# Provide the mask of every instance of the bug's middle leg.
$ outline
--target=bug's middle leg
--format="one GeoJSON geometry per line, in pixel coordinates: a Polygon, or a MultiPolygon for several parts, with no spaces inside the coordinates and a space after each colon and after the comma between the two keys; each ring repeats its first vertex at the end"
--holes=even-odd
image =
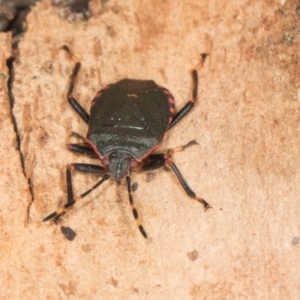
{"type": "Polygon", "coordinates": [[[92,158],[99,158],[98,156],[92,147],[87,143],[85,138],[81,135],[77,133],[73,132],[72,132],[71,136],[75,137],[83,141],[83,143],[73,143],[67,144],[67,148],[71,151],[77,153],[89,156],[92,158]]]}

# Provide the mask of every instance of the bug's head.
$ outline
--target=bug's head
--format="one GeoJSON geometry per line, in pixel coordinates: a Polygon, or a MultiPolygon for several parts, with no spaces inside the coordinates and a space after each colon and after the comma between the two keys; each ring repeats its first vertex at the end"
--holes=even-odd
{"type": "Polygon", "coordinates": [[[127,173],[130,167],[130,162],[132,158],[132,156],[126,152],[122,151],[117,151],[112,153],[111,153],[108,158],[108,171],[111,177],[114,179],[118,180],[124,177],[127,173]]]}

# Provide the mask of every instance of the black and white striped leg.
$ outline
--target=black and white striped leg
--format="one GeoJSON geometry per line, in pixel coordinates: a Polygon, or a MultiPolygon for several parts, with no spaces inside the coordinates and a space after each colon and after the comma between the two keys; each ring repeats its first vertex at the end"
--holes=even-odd
{"type": "Polygon", "coordinates": [[[129,199],[130,206],[135,220],[138,227],[140,231],[144,238],[147,238],[147,235],[143,227],[139,218],[139,216],[137,210],[136,210],[132,195],[131,186],[131,179],[129,175],[127,175],[126,178],[128,191],[129,199]]]}
{"type": "Polygon", "coordinates": [[[67,189],[67,203],[58,209],[54,212],[43,219],[43,222],[53,219],[56,222],[77,202],[85,197],[110,177],[108,174],[105,174],[105,169],[102,167],[97,165],[80,163],[75,163],[68,166],[66,171],[67,189]],[[71,172],[73,170],[75,170],[86,173],[90,173],[98,175],[104,175],[93,187],[88,190],[77,197],[74,198],[73,194],[73,190],[71,172]]]}

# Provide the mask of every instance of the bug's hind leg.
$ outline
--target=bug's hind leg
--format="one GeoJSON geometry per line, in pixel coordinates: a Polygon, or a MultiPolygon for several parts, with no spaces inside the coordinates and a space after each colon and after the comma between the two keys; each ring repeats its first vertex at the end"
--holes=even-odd
{"type": "Polygon", "coordinates": [[[188,101],[183,108],[180,109],[175,115],[172,119],[167,129],[168,130],[170,129],[178,123],[181,119],[185,117],[194,106],[197,101],[198,87],[198,76],[197,69],[201,69],[207,56],[207,54],[202,52],[201,57],[201,61],[198,65],[196,69],[192,70],[193,85],[192,100],[188,101]]]}
{"type": "Polygon", "coordinates": [[[65,45],[65,46],[61,47],[68,53],[72,60],[76,62],[76,63],[71,76],[70,85],[67,93],[67,97],[68,101],[73,108],[84,121],[88,124],[89,120],[89,115],[85,110],[74,97],[72,94],[74,89],[76,80],[81,66],[81,63],[77,61],[77,60],[74,55],[75,54],[72,54],[69,48],[65,45]]]}

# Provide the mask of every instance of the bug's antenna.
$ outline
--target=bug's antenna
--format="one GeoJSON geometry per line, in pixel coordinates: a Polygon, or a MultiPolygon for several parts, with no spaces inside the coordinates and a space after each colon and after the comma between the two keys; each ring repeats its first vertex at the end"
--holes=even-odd
{"type": "Polygon", "coordinates": [[[101,180],[97,182],[94,186],[79,196],[70,201],[69,201],[63,206],[58,209],[54,212],[43,219],[43,222],[47,221],[53,218],[56,223],[62,215],[63,216],[75,203],[87,196],[89,194],[95,189],[99,186],[111,176],[107,174],[105,174],[101,179],[101,180]]]}
{"type": "Polygon", "coordinates": [[[130,206],[137,225],[140,231],[144,238],[147,238],[147,235],[143,227],[139,218],[138,213],[135,207],[132,195],[131,186],[131,180],[130,175],[127,175],[126,178],[128,191],[129,199],[130,206]]]}

